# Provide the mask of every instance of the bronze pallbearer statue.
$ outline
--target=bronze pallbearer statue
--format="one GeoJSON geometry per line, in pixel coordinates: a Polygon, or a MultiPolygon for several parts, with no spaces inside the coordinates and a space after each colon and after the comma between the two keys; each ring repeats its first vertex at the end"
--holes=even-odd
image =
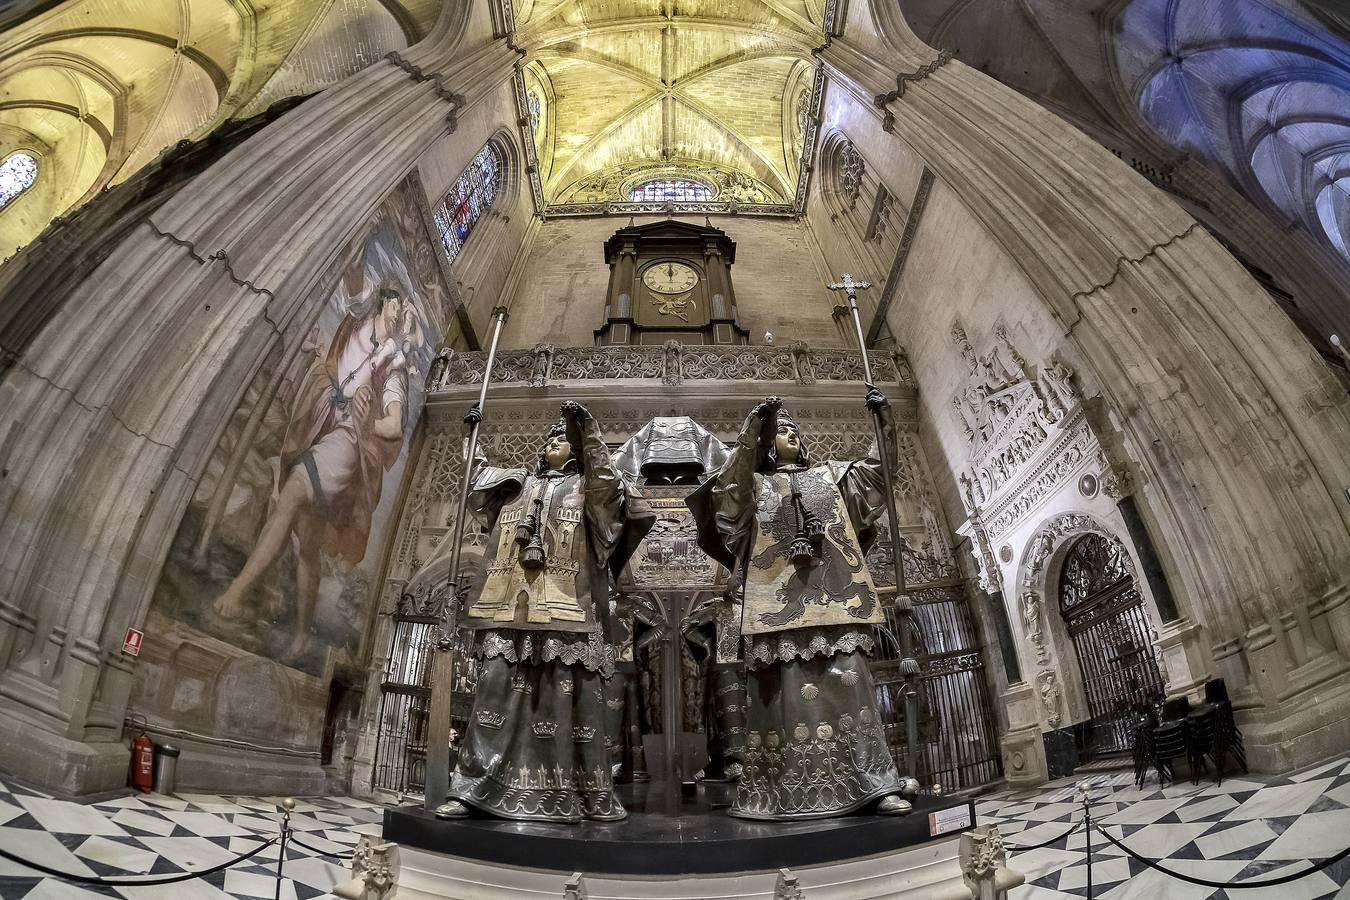
{"type": "MultiPolygon", "coordinates": [[[[731,815],[761,819],[801,819],[839,815],[876,803],[876,812],[890,814],[907,812],[911,805],[899,796],[903,782],[888,751],[864,655],[874,647],[873,626],[885,622],[882,605],[864,561],[885,508],[882,467],[875,458],[851,463],[812,460],[796,426],[777,398],[770,398],[753,409],[724,468],[686,500],[699,523],[699,545],[735,573],[744,572],[743,635],[748,673],[748,735],[746,756],[731,815]]],[[[872,387],[868,404],[885,409],[888,439],[895,433],[883,397],[872,387]]],[[[880,452],[893,452],[893,439],[880,452]]]]}
{"type": "Polygon", "coordinates": [[[579,404],[562,403],[562,421],[549,432],[536,471],[478,466],[469,499],[470,507],[491,532],[483,565],[482,583],[459,622],[475,630],[474,653],[480,664],[475,700],[445,804],[435,811],[441,818],[467,815],[470,807],[510,819],[565,822],[622,819],[627,813],[615,796],[606,749],[606,681],[613,673],[614,653],[602,634],[612,580],[655,519],[615,470],[595,420],[579,404]]]}

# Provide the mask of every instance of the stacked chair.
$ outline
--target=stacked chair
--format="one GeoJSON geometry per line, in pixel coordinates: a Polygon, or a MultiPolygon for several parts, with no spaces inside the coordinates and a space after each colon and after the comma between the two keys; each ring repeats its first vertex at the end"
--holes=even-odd
{"type": "Polygon", "coordinates": [[[1236,724],[1232,706],[1223,679],[1214,679],[1205,684],[1205,703],[1194,707],[1186,696],[1166,700],[1159,708],[1139,707],[1134,730],[1133,760],[1136,784],[1142,789],[1150,766],[1157,770],[1160,787],[1176,782],[1174,760],[1186,758],[1194,784],[1198,784],[1201,774],[1207,771],[1206,757],[1213,763],[1220,785],[1230,758],[1246,773],[1247,767],[1241,733],[1236,724]]]}
{"type": "Polygon", "coordinates": [[[1153,764],[1158,773],[1160,787],[1176,780],[1173,759],[1188,758],[1186,717],[1190,710],[1189,699],[1185,696],[1166,701],[1163,705],[1159,723],[1152,730],[1153,764]]]}
{"type": "Polygon", "coordinates": [[[1142,704],[1136,710],[1134,722],[1132,750],[1136,786],[1142,790],[1150,766],[1154,764],[1154,753],[1153,732],[1158,723],[1156,712],[1146,704],[1142,704]]]}
{"type": "Polygon", "coordinates": [[[1207,755],[1215,765],[1218,783],[1222,783],[1224,768],[1222,762],[1223,754],[1217,750],[1217,729],[1220,709],[1213,703],[1205,703],[1190,711],[1186,717],[1186,740],[1188,752],[1188,761],[1191,771],[1193,784],[1198,784],[1201,773],[1206,769],[1205,758],[1207,755]]]}
{"type": "Polygon", "coordinates": [[[1208,681],[1205,685],[1205,703],[1216,708],[1214,759],[1221,772],[1227,758],[1231,755],[1245,775],[1248,771],[1241,731],[1236,724],[1233,711],[1224,680],[1220,678],[1208,681]]]}

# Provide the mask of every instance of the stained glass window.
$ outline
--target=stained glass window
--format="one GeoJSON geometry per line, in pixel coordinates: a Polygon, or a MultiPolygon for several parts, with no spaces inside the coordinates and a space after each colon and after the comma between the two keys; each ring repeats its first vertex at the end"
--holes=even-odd
{"type": "Polygon", "coordinates": [[[684,202],[698,202],[711,200],[713,195],[712,188],[705,184],[687,179],[655,179],[637,185],[630,190],[629,199],[635,202],[667,201],[684,202]]]}
{"type": "Polygon", "coordinates": [[[23,152],[15,152],[6,157],[0,165],[0,210],[6,206],[33,184],[37,176],[37,161],[33,156],[23,152]]]}
{"type": "Polygon", "coordinates": [[[497,151],[489,143],[476,155],[437,209],[435,219],[446,251],[451,262],[456,259],[481,216],[493,203],[502,181],[502,161],[497,151]]]}
{"type": "Polygon", "coordinates": [[[535,91],[530,91],[527,96],[527,106],[530,123],[532,129],[537,130],[541,113],[541,101],[539,96],[535,91]]]}

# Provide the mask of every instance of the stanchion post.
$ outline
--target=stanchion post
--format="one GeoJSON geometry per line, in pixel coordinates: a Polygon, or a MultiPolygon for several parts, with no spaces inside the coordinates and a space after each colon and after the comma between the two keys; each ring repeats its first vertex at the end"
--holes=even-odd
{"type": "Polygon", "coordinates": [[[294,799],[289,797],[283,799],[278,805],[278,810],[282,815],[281,830],[277,862],[274,900],[280,900],[284,865],[287,844],[290,831],[289,819],[296,805],[294,799]]]}
{"type": "Polygon", "coordinates": [[[1092,860],[1092,831],[1093,825],[1090,804],[1091,784],[1086,780],[1079,783],[1078,788],[1082,798],[1083,813],[1086,847],[1086,876],[1087,898],[1091,900],[1093,893],[1092,860]]]}
{"type": "Polygon", "coordinates": [[[446,597],[443,609],[438,612],[439,623],[434,627],[427,737],[424,807],[430,811],[445,802],[449,784],[449,742],[451,711],[453,663],[452,654],[454,622],[459,603],[460,571],[462,540],[481,424],[501,332],[508,315],[506,307],[498,305],[492,312],[494,322],[478,401],[464,418],[469,430],[458,503],[453,524],[454,530],[445,538],[453,541],[446,597]]]}

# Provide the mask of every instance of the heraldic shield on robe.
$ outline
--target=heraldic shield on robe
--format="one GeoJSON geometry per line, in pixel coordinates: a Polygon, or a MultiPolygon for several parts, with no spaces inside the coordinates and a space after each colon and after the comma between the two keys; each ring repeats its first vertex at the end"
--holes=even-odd
{"type": "Polygon", "coordinates": [[[881,463],[873,458],[852,463],[812,460],[794,422],[773,397],[753,409],[724,468],[686,500],[698,521],[700,546],[735,573],[744,572],[742,629],[748,680],[748,728],[746,756],[731,815],[760,819],[801,819],[840,815],[877,803],[877,813],[900,813],[910,808],[899,796],[902,780],[889,754],[865,657],[874,647],[874,625],[885,622],[882,604],[864,561],[885,506],[881,463]]]}
{"type": "Polygon", "coordinates": [[[436,811],[440,817],[464,816],[470,807],[505,818],[557,822],[624,819],[626,812],[614,793],[607,747],[615,718],[609,710],[607,688],[614,671],[614,647],[604,639],[611,581],[653,523],[654,516],[614,469],[598,425],[585,409],[570,400],[562,405],[563,420],[549,432],[535,472],[478,465],[469,497],[470,508],[489,535],[480,587],[469,594],[459,625],[475,629],[473,647],[479,666],[477,689],[445,804],[436,811]]]}

